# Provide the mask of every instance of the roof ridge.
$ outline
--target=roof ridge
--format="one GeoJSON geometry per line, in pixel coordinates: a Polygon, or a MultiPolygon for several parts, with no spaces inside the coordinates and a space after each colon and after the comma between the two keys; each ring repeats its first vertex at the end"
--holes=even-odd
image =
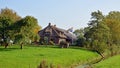
{"type": "Polygon", "coordinates": [[[51,28],[55,31],[58,36],[59,36],[58,32],[53,28],[55,26],[51,26],[51,28]]]}

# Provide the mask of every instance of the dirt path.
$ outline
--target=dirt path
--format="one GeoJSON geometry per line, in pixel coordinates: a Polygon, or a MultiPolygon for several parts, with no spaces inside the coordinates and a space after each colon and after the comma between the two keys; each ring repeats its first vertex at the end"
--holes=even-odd
{"type": "Polygon", "coordinates": [[[85,65],[81,65],[74,68],[90,68],[90,65],[87,64],[83,64],[85,65]]]}

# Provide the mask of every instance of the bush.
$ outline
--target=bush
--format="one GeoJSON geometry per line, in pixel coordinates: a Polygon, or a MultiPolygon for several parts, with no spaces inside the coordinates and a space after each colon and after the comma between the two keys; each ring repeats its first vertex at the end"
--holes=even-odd
{"type": "Polygon", "coordinates": [[[108,45],[103,42],[99,42],[98,40],[94,40],[92,43],[92,49],[101,53],[103,53],[107,47],[105,46],[108,45]]]}
{"type": "Polygon", "coordinates": [[[115,44],[113,44],[109,47],[110,53],[111,51],[111,56],[113,56],[119,54],[119,46],[115,44]]]}
{"type": "Polygon", "coordinates": [[[85,42],[85,40],[82,36],[80,39],[79,37],[76,41],[76,45],[83,47],[85,42]]]}
{"type": "Polygon", "coordinates": [[[48,64],[47,64],[46,60],[42,60],[44,61],[41,61],[40,65],[36,68],[48,68],[48,64]]]}
{"type": "Polygon", "coordinates": [[[57,67],[54,66],[56,65],[51,64],[49,65],[46,60],[42,60],[44,61],[41,61],[40,65],[36,68],[60,68],[62,67],[59,65],[57,65],[57,67]]]}
{"type": "Polygon", "coordinates": [[[84,47],[86,48],[90,48],[90,42],[86,41],[84,43],[84,47]]]}
{"type": "Polygon", "coordinates": [[[103,42],[99,42],[98,40],[94,40],[92,43],[91,49],[95,51],[99,54],[100,54],[103,59],[104,57],[104,55],[103,54],[107,48],[107,44],[106,44],[103,42]]]}

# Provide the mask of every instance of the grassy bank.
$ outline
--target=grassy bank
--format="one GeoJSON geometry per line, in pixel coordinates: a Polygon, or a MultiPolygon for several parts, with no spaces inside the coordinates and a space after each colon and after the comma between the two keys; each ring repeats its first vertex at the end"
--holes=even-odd
{"type": "Polygon", "coordinates": [[[116,55],[118,56],[114,56],[104,60],[94,65],[96,66],[93,68],[120,68],[120,60],[119,62],[120,58],[120,55],[116,55]]]}
{"type": "Polygon", "coordinates": [[[40,47],[33,46],[35,47],[31,46],[24,46],[22,50],[21,51],[20,46],[11,46],[6,49],[3,48],[5,47],[0,46],[0,68],[2,67],[3,68],[35,68],[39,65],[42,60],[46,60],[48,63],[49,64],[60,65],[63,67],[68,67],[75,64],[82,63],[83,63],[94,58],[98,56],[98,54],[97,53],[86,50],[85,50],[78,48],[73,48],[73,47],[65,49],[63,47],[63,49],[53,46],[52,47],[46,46],[48,47],[44,46],[38,46],[40,47]]]}

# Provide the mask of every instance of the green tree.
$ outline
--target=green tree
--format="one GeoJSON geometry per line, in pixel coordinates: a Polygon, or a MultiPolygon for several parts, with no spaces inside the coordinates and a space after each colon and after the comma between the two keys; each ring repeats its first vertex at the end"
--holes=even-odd
{"type": "Polygon", "coordinates": [[[11,23],[14,23],[22,18],[13,10],[8,8],[3,8],[5,9],[1,9],[0,13],[0,17],[5,17],[10,19],[14,22],[11,23]]]}
{"type": "MultiPolygon", "coordinates": [[[[100,50],[97,52],[102,52],[103,53],[107,46],[107,42],[109,41],[111,35],[110,34],[110,30],[109,29],[105,24],[101,23],[96,27],[91,29],[90,31],[92,31],[91,37],[91,41],[97,40],[99,42],[98,47],[95,48],[100,48],[95,50],[100,50]],[[101,43],[105,43],[106,45],[103,46],[101,43]]],[[[92,44],[92,46],[94,46],[93,42],[91,42],[92,44]]]]}
{"type": "Polygon", "coordinates": [[[78,37],[83,37],[84,35],[84,29],[82,28],[80,29],[76,29],[73,33],[78,37]]]}
{"type": "Polygon", "coordinates": [[[80,28],[82,29],[77,29],[73,32],[77,37],[78,39],[76,41],[76,45],[83,46],[84,46],[85,39],[84,36],[84,29],[80,28]]]}
{"type": "Polygon", "coordinates": [[[106,25],[110,28],[110,32],[112,36],[111,39],[113,40],[111,42],[114,44],[119,45],[120,44],[119,39],[120,41],[120,29],[119,31],[120,27],[120,12],[116,11],[113,11],[111,12],[107,15],[105,20],[104,21],[108,24],[106,25]]]}
{"type": "Polygon", "coordinates": [[[0,36],[3,40],[4,43],[9,43],[10,38],[11,34],[11,30],[10,23],[12,23],[12,20],[8,18],[4,17],[0,17],[0,36]]]}
{"type": "Polygon", "coordinates": [[[6,9],[1,9],[0,14],[0,37],[4,39],[4,41],[6,37],[7,39],[8,37],[12,38],[14,36],[13,25],[15,23],[22,18],[16,14],[18,13],[14,12],[12,9],[4,8],[6,9]]]}
{"type": "Polygon", "coordinates": [[[105,22],[103,22],[104,17],[100,11],[96,12],[94,12],[91,14],[93,19],[90,21],[90,24],[88,28],[90,29],[85,33],[84,37],[85,36],[88,41],[89,39],[90,45],[90,46],[93,50],[97,51],[101,56],[102,54],[105,50],[107,46],[107,42],[109,41],[110,37],[110,30],[108,26],[107,26],[105,22]],[[101,44],[102,43],[104,44],[101,44]]]}
{"type": "Polygon", "coordinates": [[[111,52],[111,55],[114,55],[114,51],[115,52],[119,52],[119,49],[116,49],[120,47],[119,44],[120,46],[120,40],[119,42],[120,38],[120,29],[119,31],[120,27],[120,12],[118,11],[111,11],[111,13],[110,11],[108,15],[105,16],[107,17],[103,20],[107,25],[110,29],[111,38],[109,43],[107,44],[109,44],[109,48],[111,52]],[[117,50],[118,51],[116,51],[116,50],[117,50]]]}
{"type": "Polygon", "coordinates": [[[38,23],[37,19],[31,16],[27,16],[23,18],[20,17],[16,12],[11,9],[7,8],[3,9],[1,9],[0,14],[0,39],[3,38],[4,40],[4,42],[7,38],[10,39],[15,40],[15,42],[23,43],[28,42],[26,43],[33,41],[38,41],[39,38],[38,33],[38,32],[41,28],[42,27],[38,25],[38,23]]]}
{"type": "Polygon", "coordinates": [[[101,21],[102,23],[102,21],[104,18],[104,16],[101,11],[97,10],[99,11],[92,12],[91,15],[92,16],[91,19],[90,23],[88,23],[88,27],[87,27],[84,29],[85,31],[84,37],[85,36],[87,41],[90,41],[91,39],[91,35],[94,31],[94,30],[98,25],[101,21]]]}
{"type": "MultiPolygon", "coordinates": [[[[19,33],[15,36],[22,34],[21,35],[21,38],[22,38],[26,39],[23,41],[28,42],[31,40],[32,41],[34,41],[38,38],[35,38],[39,36],[37,36],[38,32],[37,34],[38,30],[40,30],[41,27],[38,25],[37,19],[31,16],[26,16],[26,17],[17,22],[15,25],[16,27],[14,28],[18,30],[15,31],[19,33]],[[25,37],[22,37],[23,36],[25,37]]],[[[16,39],[18,39],[17,36],[16,39]]],[[[22,41],[23,40],[21,40],[21,41],[22,41]]]]}
{"type": "Polygon", "coordinates": [[[91,15],[92,16],[91,19],[90,23],[88,23],[89,27],[93,27],[98,25],[98,23],[100,23],[104,18],[104,16],[101,11],[97,10],[99,11],[92,12],[91,15]]]}

